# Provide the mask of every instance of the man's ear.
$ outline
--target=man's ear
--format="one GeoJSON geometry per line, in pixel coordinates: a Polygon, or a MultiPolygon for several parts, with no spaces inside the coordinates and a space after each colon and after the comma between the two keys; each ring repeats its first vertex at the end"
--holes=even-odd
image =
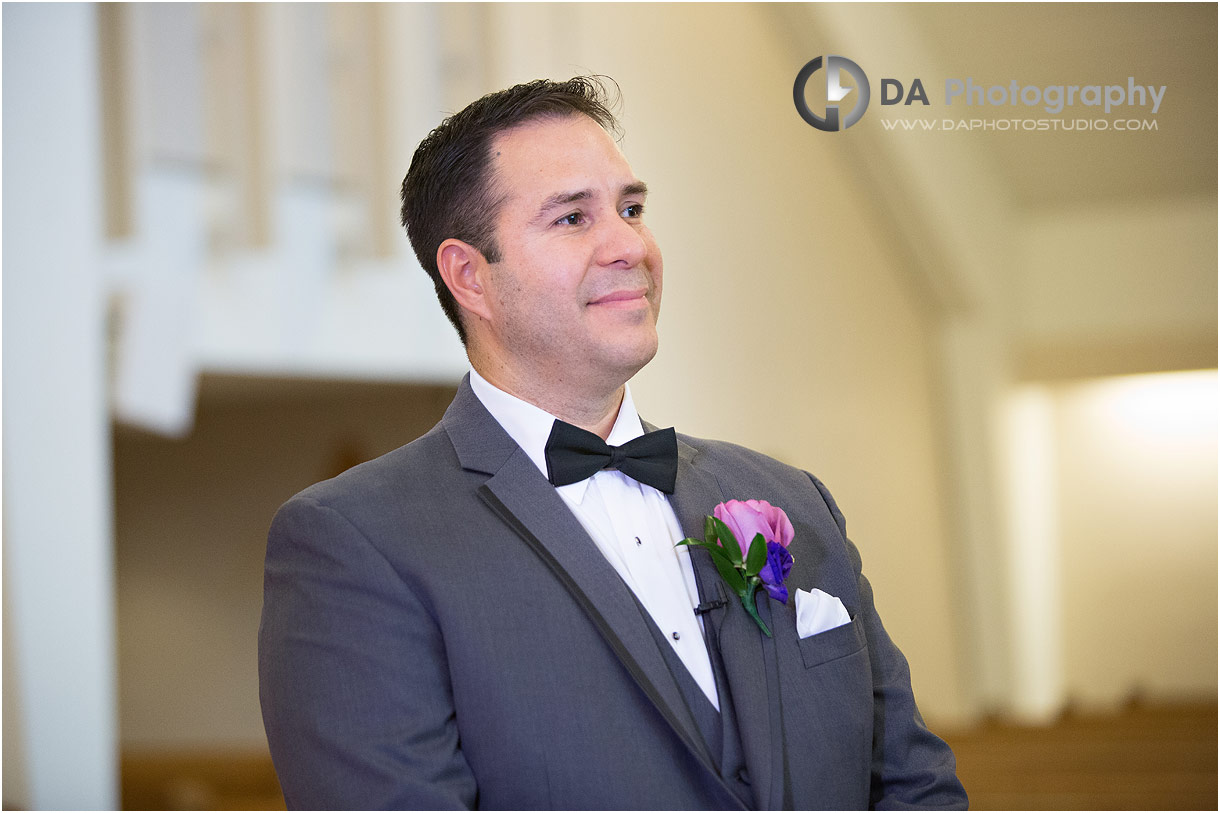
{"type": "Polygon", "coordinates": [[[437,251],[437,264],[440,275],[451,293],[462,308],[484,319],[488,319],[491,315],[483,285],[488,264],[480,251],[466,242],[450,237],[441,243],[437,251]]]}

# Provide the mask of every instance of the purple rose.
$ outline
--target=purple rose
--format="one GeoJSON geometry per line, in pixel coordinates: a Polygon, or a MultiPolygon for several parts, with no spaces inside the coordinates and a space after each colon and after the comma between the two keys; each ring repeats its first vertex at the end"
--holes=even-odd
{"type": "Polygon", "coordinates": [[[786,603],[789,595],[787,587],[783,583],[789,574],[793,563],[793,558],[786,548],[776,542],[767,542],[767,559],[759,573],[759,577],[769,595],[774,599],[782,603],[786,603]]]}
{"type": "MultiPolygon", "coordinates": [[[[749,547],[756,534],[761,533],[768,544],[774,543],[786,549],[794,537],[794,528],[784,511],[766,501],[750,499],[745,501],[730,500],[715,507],[713,511],[714,516],[726,524],[735,536],[744,556],[748,554],[749,547]]],[[[789,567],[792,559],[788,555],[789,567]]]]}

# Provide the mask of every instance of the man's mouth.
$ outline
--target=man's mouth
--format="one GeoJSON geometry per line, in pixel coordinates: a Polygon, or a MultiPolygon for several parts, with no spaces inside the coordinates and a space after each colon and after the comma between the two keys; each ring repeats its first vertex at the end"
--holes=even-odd
{"type": "Polygon", "coordinates": [[[632,307],[646,302],[647,288],[642,286],[641,288],[627,289],[611,292],[589,302],[589,305],[616,307],[632,307]]]}

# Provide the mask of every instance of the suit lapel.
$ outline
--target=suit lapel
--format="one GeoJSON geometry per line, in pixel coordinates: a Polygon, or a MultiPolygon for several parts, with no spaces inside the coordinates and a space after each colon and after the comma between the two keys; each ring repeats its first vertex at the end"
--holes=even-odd
{"type": "Polygon", "coordinates": [[[524,452],[519,452],[480,489],[480,495],[558,576],[588,614],[629,672],[666,718],[708,766],[712,765],[695,723],[662,656],[633,595],[584,530],[563,501],[524,452]]]}
{"type": "MultiPolygon", "coordinates": [[[[714,600],[722,595],[728,597],[728,606],[710,611],[705,617],[716,631],[722,660],[742,742],[746,763],[756,789],[760,809],[771,809],[782,803],[783,773],[782,725],[778,700],[779,684],[773,641],[765,636],[741,606],[739,598],[725,586],[708,552],[692,548],[691,555],[702,601],[714,600]]],[[[698,451],[680,439],[677,485],[671,501],[685,536],[702,539],[704,519],[718,503],[740,496],[725,495],[713,474],[698,465],[698,451]]],[[[760,614],[766,623],[770,621],[770,607],[760,604],[760,614]]]]}
{"type": "Polygon", "coordinates": [[[718,782],[720,777],[678,687],[655,642],[636,599],[541,472],[480,403],[465,379],[442,423],[450,437],[462,467],[492,475],[478,491],[484,502],[548,565],[581,606],[639,686],[718,782]]]}

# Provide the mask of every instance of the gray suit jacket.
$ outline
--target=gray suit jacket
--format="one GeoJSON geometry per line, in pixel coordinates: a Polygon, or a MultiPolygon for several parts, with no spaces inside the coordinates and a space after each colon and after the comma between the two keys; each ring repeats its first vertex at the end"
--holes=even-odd
{"type": "MultiPolygon", "coordinates": [[[[637,601],[542,474],[485,409],[464,381],[440,424],[418,440],[300,493],[282,507],[270,527],[259,643],[260,694],[266,731],[287,803],[292,808],[729,809],[742,806],[721,779],[637,601]]],[[[796,529],[789,589],[818,587],[841,599],[852,618],[850,625],[798,640],[792,600],[784,607],[760,594],[761,615],[775,636],[766,639],[735,599],[713,613],[754,797],[761,808],[965,807],[949,747],[926,729],[914,704],[906,661],[884,631],[841,514],[822,484],[806,473],[737,446],[679,436],[680,469],[671,502],[687,536],[702,537],[703,518],[721,500],[759,498],[784,508],[796,529]]],[[[691,551],[704,601],[726,593],[706,551],[691,551]]]]}

